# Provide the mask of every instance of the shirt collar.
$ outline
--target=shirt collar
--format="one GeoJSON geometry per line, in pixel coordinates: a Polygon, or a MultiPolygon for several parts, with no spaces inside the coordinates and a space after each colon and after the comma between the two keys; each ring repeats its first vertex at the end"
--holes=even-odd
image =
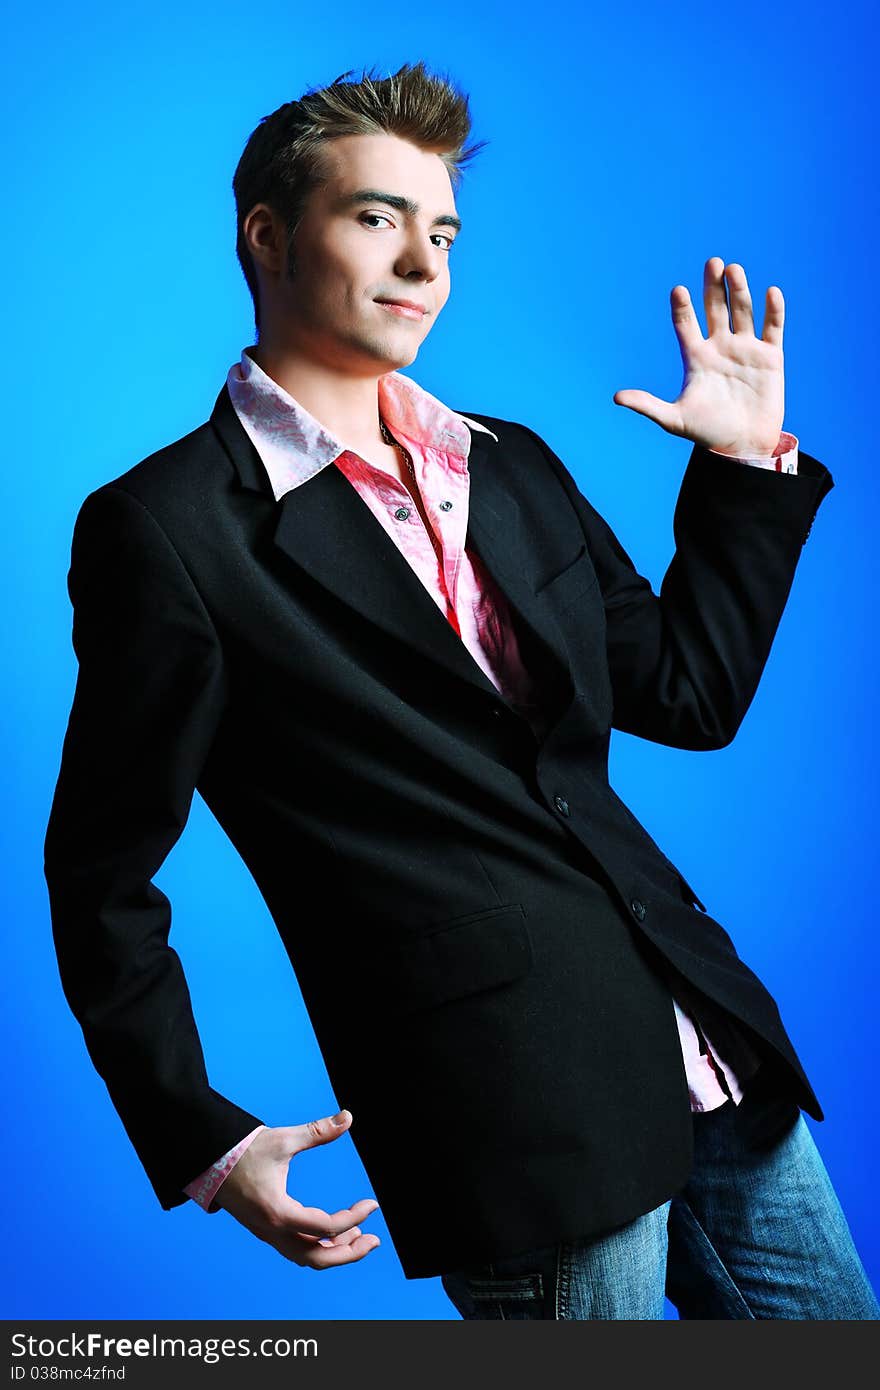
{"type": "MultiPolygon", "coordinates": [[[[322,424],[260,367],[251,355],[254,345],[244,348],[239,361],[230,366],[226,383],[234,409],[266,467],[276,500],[320,471],[344,452],[347,446],[332,436],[322,424]]],[[[483,430],[498,442],[498,436],[481,423],[453,411],[411,379],[396,371],[378,378],[379,405],[383,417],[395,432],[419,445],[432,448],[466,462],[471,448],[470,430],[483,430]]]]}

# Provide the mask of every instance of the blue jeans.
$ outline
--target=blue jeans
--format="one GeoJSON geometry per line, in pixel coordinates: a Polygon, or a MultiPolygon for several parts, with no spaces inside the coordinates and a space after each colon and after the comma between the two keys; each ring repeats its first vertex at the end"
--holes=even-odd
{"type": "Polygon", "coordinates": [[[445,1292],[464,1319],[664,1319],[666,1294],[683,1319],[878,1320],[880,1308],[857,1252],[843,1212],[803,1114],[782,1137],[764,1151],[749,1151],[736,1136],[733,1100],[715,1110],[694,1115],[695,1158],[691,1176],[682,1191],[653,1210],[597,1238],[575,1240],[441,1276],[445,1292]]]}

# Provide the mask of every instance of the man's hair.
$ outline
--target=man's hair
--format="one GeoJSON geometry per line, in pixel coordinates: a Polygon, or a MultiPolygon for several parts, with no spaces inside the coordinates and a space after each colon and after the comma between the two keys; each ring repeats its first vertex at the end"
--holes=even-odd
{"type": "Polygon", "coordinates": [[[355,69],[347,70],[326,87],[309,89],[299,100],[288,102],[263,119],[249,137],[237,166],[232,182],[237,214],[237,256],[253,300],[256,330],[260,330],[259,291],[254,263],[243,232],[243,220],[256,204],[264,201],[285,221],[289,274],[293,274],[292,243],[310,194],[330,177],[323,155],[328,141],[345,135],[393,134],[436,152],[447,166],[453,187],[457,190],[464,165],[488,142],[484,140],[465,146],[471,127],[467,95],[459,90],[447,76],[430,75],[422,62],[404,65],[393,75],[381,79],[363,69],[359,81],[345,81],[355,69]]]}

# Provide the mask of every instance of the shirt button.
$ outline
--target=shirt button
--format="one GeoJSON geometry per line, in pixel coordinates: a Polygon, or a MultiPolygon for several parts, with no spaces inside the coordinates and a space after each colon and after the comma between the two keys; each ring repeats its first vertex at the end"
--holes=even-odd
{"type": "Polygon", "coordinates": [[[404,507],[400,507],[395,510],[394,514],[395,518],[402,521],[407,519],[410,513],[408,508],[404,507]]]}
{"type": "Polygon", "coordinates": [[[647,910],[645,904],[641,900],[636,898],[631,901],[631,908],[635,917],[639,920],[643,920],[647,910]]]}
{"type": "Polygon", "coordinates": [[[439,505],[439,509],[445,512],[451,510],[453,506],[452,502],[447,500],[443,500],[439,505]]]}
{"type": "Polygon", "coordinates": [[[554,799],[554,804],[559,812],[565,816],[570,816],[570,809],[567,800],[561,796],[556,796],[554,799]]]}

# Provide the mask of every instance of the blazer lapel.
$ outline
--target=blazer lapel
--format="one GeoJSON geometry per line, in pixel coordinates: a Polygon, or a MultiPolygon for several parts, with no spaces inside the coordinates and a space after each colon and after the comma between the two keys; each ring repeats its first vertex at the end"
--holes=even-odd
{"type": "MultiPolygon", "coordinates": [[[[286,557],[347,605],[408,649],[417,651],[498,700],[500,694],[474,659],[387,533],[339,469],[332,464],[276,501],[260,457],[236,414],[224,384],[210,418],[236,467],[242,486],[268,497],[279,510],[272,541],[286,557]]],[[[556,677],[568,675],[568,660],[563,633],[535,596],[531,582],[534,573],[517,503],[504,486],[497,444],[481,431],[473,431],[469,462],[470,483],[467,546],[473,547],[527,629],[540,654],[556,668],[556,677]]]]}

